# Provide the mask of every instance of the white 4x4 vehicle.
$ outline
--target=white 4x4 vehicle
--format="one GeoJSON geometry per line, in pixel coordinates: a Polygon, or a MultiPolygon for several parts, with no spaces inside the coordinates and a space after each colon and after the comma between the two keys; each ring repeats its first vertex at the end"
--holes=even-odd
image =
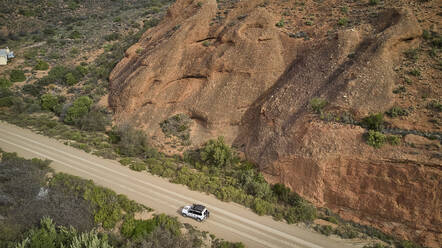
{"type": "Polygon", "coordinates": [[[182,216],[186,217],[190,217],[195,219],[198,221],[202,221],[207,218],[208,218],[210,214],[208,210],[207,210],[205,206],[196,204],[191,205],[193,206],[187,206],[183,207],[182,212],[182,216]]]}

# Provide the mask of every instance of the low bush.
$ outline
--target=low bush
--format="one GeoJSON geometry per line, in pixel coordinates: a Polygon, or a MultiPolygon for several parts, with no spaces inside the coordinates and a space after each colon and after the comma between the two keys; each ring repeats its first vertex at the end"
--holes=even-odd
{"type": "Polygon", "coordinates": [[[52,219],[47,217],[41,218],[40,227],[31,229],[21,241],[16,244],[16,247],[24,248],[45,247],[92,247],[92,243],[94,248],[111,248],[105,236],[99,235],[97,231],[93,230],[89,232],[80,233],[73,227],[68,228],[61,226],[56,227],[52,219]]]}
{"type": "Polygon", "coordinates": [[[387,142],[392,145],[399,145],[401,141],[401,136],[397,135],[388,135],[386,138],[387,142]]]}
{"type": "Polygon", "coordinates": [[[41,104],[41,108],[44,110],[52,111],[54,112],[56,108],[59,103],[59,99],[56,95],[48,94],[50,93],[46,94],[45,94],[40,97],[41,104]]]}
{"type": "Polygon", "coordinates": [[[93,102],[92,101],[89,97],[85,96],[80,96],[82,97],[77,98],[73,103],[68,109],[65,117],[63,121],[67,124],[78,124],[82,118],[88,114],[90,109],[93,102]]]}
{"type": "Polygon", "coordinates": [[[395,117],[404,116],[408,116],[409,112],[405,109],[402,108],[398,106],[395,106],[386,112],[386,113],[388,116],[393,118],[395,117]]]}
{"type": "Polygon", "coordinates": [[[4,77],[1,77],[0,80],[0,88],[5,89],[10,88],[8,87],[12,86],[12,82],[4,77]]]}
{"type": "Polygon", "coordinates": [[[118,140],[117,147],[117,152],[122,155],[132,157],[140,156],[144,158],[148,157],[148,153],[149,149],[146,135],[140,130],[138,130],[131,125],[126,123],[119,126],[114,134],[116,134],[115,140],[118,140]]]}
{"type": "Polygon", "coordinates": [[[106,127],[107,126],[111,125],[111,118],[107,112],[106,109],[95,106],[91,107],[90,111],[85,115],[79,119],[78,123],[76,124],[81,130],[94,131],[105,131],[106,127]]]}
{"type": "Polygon", "coordinates": [[[104,38],[106,41],[111,41],[118,40],[120,37],[119,33],[112,33],[107,35],[105,35],[104,38]]]}
{"type": "Polygon", "coordinates": [[[378,131],[370,130],[364,135],[367,144],[376,148],[378,148],[382,147],[386,140],[386,136],[378,131]]]}
{"type": "Polygon", "coordinates": [[[225,167],[229,166],[233,164],[235,160],[233,152],[230,147],[225,144],[223,137],[218,137],[218,140],[209,140],[204,147],[200,150],[200,156],[201,160],[210,165],[218,167],[225,167]]]}
{"type": "Polygon", "coordinates": [[[417,49],[410,49],[405,52],[404,53],[405,57],[415,62],[418,60],[419,56],[418,57],[419,50],[417,49]]]}
{"type": "Polygon", "coordinates": [[[324,235],[329,236],[332,234],[333,234],[333,228],[331,226],[327,225],[316,225],[315,227],[314,225],[314,230],[324,235]]]}
{"type": "Polygon", "coordinates": [[[12,96],[9,96],[5,97],[0,97],[0,107],[9,107],[13,105],[14,103],[14,97],[12,96]]]}
{"type": "Polygon", "coordinates": [[[129,165],[130,170],[131,169],[137,171],[142,171],[146,170],[146,164],[142,162],[136,162],[129,165]]]}
{"type": "Polygon", "coordinates": [[[284,27],[285,22],[284,21],[282,18],[280,21],[275,24],[275,26],[279,27],[280,28],[284,27]]]}
{"type": "Polygon", "coordinates": [[[35,84],[25,84],[22,88],[23,93],[28,94],[32,96],[36,97],[40,96],[43,92],[43,87],[39,85],[34,83],[35,84]]]}
{"type": "Polygon", "coordinates": [[[379,131],[383,129],[383,124],[384,122],[382,113],[377,113],[379,114],[372,114],[362,119],[361,123],[362,127],[372,130],[379,131]]]}
{"type": "Polygon", "coordinates": [[[104,228],[109,229],[114,227],[116,223],[122,219],[125,214],[133,214],[134,212],[142,210],[142,206],[126,198],[121,196],[110,190],[102,187],[96,186],[91,180],[84,180],[77,177],[61,173],[59,173],[53,177],[50,183],[51,186],[61,186],[67,190],[83,198],[91,203],[93,210],[95,223],[101,223],[104,228]]]}
{"type": "Polygon", "coordinates": [[[26,80],[26,77],[23,71],[21,70],[12,70],[10,73],[10,81],[13,82],[22,82],[26,80]]]}
{"type": "Polygon", "coordinates": [[[347,26],[348,24],[348,19],[344,17],[345,18],[340,18],[338,22],[338,25],[341,26],[347,26]]]}
{"type": "Polygon", "coordinates": [[[398,94],[406,92],[406,90],[405,86],[400,86],[394,89],[393,90],[392,92],[395,94],[398,94]]]}
{"type": "Polygon", "coordinates": [[[314,113],[319,114],[321,114],[323,109],[327,104],[327,101],[325,99],[319,98],[312,98],[310,102],[310,106],[314,113]]]}
{"type": "Polygon", "coordinates": [[[34,68],[36,70],[40,70],[44,71],[49,69],[49,64],[47,62],[40,60],[38,60],[37,63],[34,68]]]}
{"type": "Polygon", "coordinates": [[[408,71],[408,74],[412,75],[416,77],[422,76],[421,75],[421,74],[420,70],[416,69],[415,69],[408,71]]]}
{"type": "Polygon", "coordinates": [[[436,112],[441,112],[442,110],[442,105],[439,101],[435,100],[430,101],[427,105],[427,108],[431,110],[438,111],[436,112]]]}
{"type": "Polygon", "coordinates": [[[182,140],[185,141],[189,140],[190,136],[190,128],[191,120],[187,115],[183,114],[177,114],[167,119],[160,123],[160,126],[163,132],[166,136],[173,136],[177,137],[182,140]]]}

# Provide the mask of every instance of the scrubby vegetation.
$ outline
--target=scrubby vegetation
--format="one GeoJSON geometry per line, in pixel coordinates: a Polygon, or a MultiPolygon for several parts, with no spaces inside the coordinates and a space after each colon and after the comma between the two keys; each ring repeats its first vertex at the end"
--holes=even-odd
{"type": "Polygon", "coordinates": [[[323,109],[327,104],[327,101],[321,98],[312,98],[310,102],[310,106],[314,113],[321,114],[323,109]]]}
{"type": "Polygon", "coordinates": [[[49,247],[74,247],[78,248],[83,247],[106,248],[113,247],[108,243],[107,236],[100,233],[94,230],[87,232],[79,233],[74,227],[67,228],[64,226],[58,226],[56,227],[52,219],[48,217],[42,217],[39,227],[35,227],[28,231],[27,232],[24,239],[16,244],[17,248],[49,247]]]}
{"type": "Polygon", "coordinates": [[[382,113],[378,113],[376,114],[372,114],[362,119],[361,124],[364,127],[370,130],[373,130],[378,131],[382,130],[384,122],[382,113]]]}
{"type": "Polygon", "coordinates": [[[26,80],[26,75],[25,77],[24,71],[20,70],[12,70],[10,73],[10,80],[13,82],[22,82],[26,80]]]}
{"type": "MultiPolygon", "coordinates": [[[[200,232],[189,225],[183,225],[175,218],[163,214],[155,215],[152,219],[144,220],[138,220],[134,218],[134,214],[142,210],[149,211],[151,210],[128,199],[123,195],[119,195],[108,189],[97,186],[91,181],[64,174],[55,174],[48,166],[50,162],[37,159],[28,160],[20,158],[15,154],[0,151],[1,156],[0,169],[0,197],[1,201],[0,214],[4,218],[0,227],[0,247],[95,247],[99,248],[116,247],[152,247],[179,247],[186,248],[201,247],[204,240],[208,238],[204,232],[200,232]],[[123,224],[117,229],[113,229],[118,221],[123,224]]],[[[212,247],[243,247],[242,243],[231,243],[212,238],[212,247]]]]}
{"type": "Polygon", "coordinates": [[[177,114],[167,119],[160,123],[160,126],[163,132],[166,136],[174,136],[180,139],[184,145],[189,145],[190,133],[190,128],[191,120],[187,115],[183,114],[177,114]]]}
{"type": "Polygon", "coordinates": [[[410,113],[405,109],[404,109],[398,106],[395,106],[393,107],[385,113],[389,116],[393,118],[401,116],[406,116],[410,113]]]}

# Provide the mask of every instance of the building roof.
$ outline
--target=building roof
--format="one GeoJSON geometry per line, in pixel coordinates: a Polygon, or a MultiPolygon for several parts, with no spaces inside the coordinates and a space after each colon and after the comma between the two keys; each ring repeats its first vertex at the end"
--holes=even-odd
{"type": "Polygon", "coordinates": [[[7,54],[6,49],[0,49],[0,56],[5,57],[9,56],[8,55],[8,52],[7,54]]]}

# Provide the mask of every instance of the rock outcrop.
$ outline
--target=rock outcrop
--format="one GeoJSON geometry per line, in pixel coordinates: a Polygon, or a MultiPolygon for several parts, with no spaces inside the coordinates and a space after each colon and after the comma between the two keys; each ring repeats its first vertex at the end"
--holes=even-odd
{"type": "Polygon", "coordinates": [[[275,11],[278,2],[263,2],[253,1],[229,2],[210,0],[202,2],[177,0],[160,25],[147,31],[138,43],[128,50],[126,56],[116,67],[110,77],[110,105],[115,110],[117,122],[131,122],[144,129],[153,138],[152,143],[164,148],[165,138],[158,123],[176,114],[187,114],[193,121],[190,138],[194,146],[221,135],[244,152],[247,158],[257,163],[270,181],[284,183],[318,206],[327,206],[345,218],[377,227],[385,231],[435,247],[442,242],[441,201],[441,183],[442,179],[440,148],[423,150],[417,147],[403,145],[399,147],[386,146],[379,150],[366,145],[362,140],[363,129],[356,126],[319,121],[309,110],[309,101],[316,96],[328,101],[327,111],[350,113],[358,119],[372,112],[383,112],[395,104],[392,92],[397,77],[394,68],[404,50],[416,42],[422,31],[412,11],[405,8],[385,8],[375,18],[349,29],[343,29],[327,34],[325,27],[307,37],[282,28],[284,21],[275,11]]]}

